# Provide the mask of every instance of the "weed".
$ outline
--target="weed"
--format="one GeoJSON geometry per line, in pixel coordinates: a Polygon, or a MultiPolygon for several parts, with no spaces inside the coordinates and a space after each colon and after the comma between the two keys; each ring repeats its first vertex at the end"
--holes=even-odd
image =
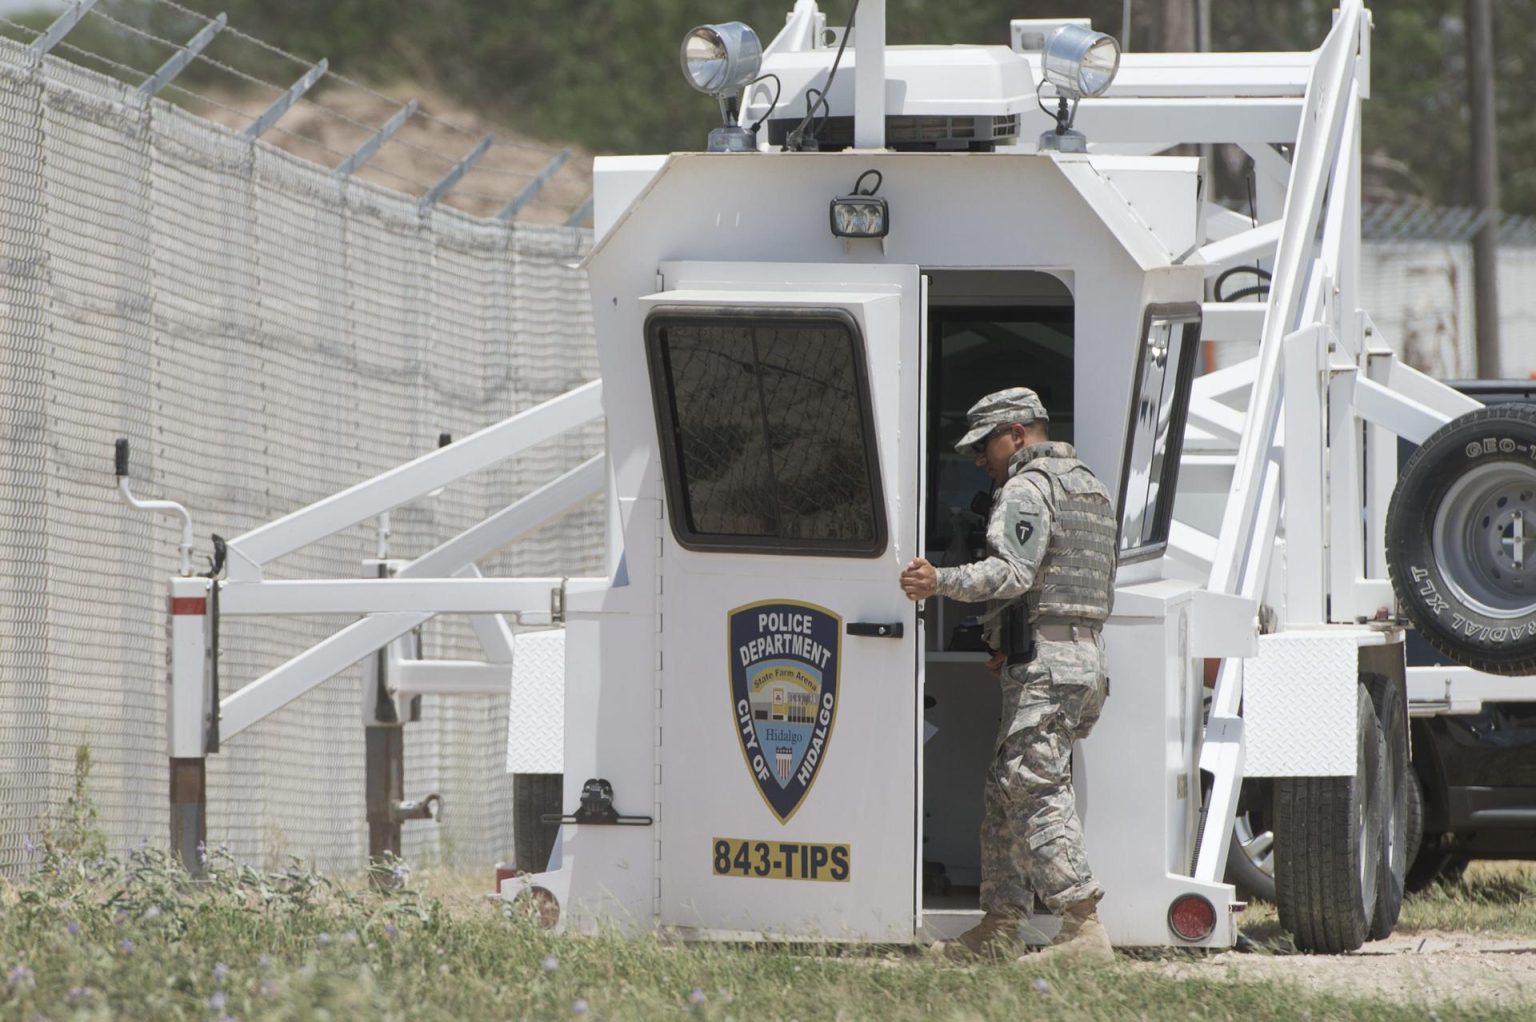
{"type": "MultiPolygon", "coordinates": [[[[465,896],[451,912],[396,860],[380,864],[390,883],[327,878],[293,859],[284,870],[256,870],[215,849],[209,854],[206,880],[193,880],[168,853],[146,848],[122,859],[81,860],[46,850],[42,867],[0,921],[0,1018],[241,1019],[342,1018],[434,1020],[529,1019],[685,1019],[689,1020],[860,1019],[1147,1019],[1354,1018],[1383,1022],[1422,1018],[1427,1008],[1309,993],[1272,983],[1159,976],[1126,961],[1107,968],[1045,967],[1016,962],[961,968],[931,962],[913,949],[865,946],[689,944],[611,934],[588,937],[555,937],[498,903],[465,896]]],[[[1522,1008],[1437,1005],[1438,1018],[1524,1018],[1522,1008]]]]}

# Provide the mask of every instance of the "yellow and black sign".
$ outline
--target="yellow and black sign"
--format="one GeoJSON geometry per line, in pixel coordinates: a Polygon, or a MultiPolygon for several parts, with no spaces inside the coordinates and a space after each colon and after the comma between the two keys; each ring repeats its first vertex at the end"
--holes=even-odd
{"type": "Polygon", "coordinates": [[[713,874],[720,876],[836,882],[846,882],[850,879],[851,865],[850,845],[846,844],[814,844],[773,840],[758,840],[716,837],[712,842],[713,874]]]}

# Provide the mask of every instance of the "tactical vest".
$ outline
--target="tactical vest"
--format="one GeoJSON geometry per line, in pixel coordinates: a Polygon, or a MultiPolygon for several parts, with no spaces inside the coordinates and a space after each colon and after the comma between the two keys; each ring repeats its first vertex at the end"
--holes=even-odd
{"type": "Polygon", "coordinates": [[[1036,581],[1025,597],[1030,622],[1060,620],[1103,622],[1112,608],[1118,539],[1114,506],[1105,487],[1073,453],[1070,445],[1053,444],[1056,449],[1033,458],[1020,467],[1019,473],[1030,473],[1049,485],[1054,509],[1050,537],[1036,581]]]}

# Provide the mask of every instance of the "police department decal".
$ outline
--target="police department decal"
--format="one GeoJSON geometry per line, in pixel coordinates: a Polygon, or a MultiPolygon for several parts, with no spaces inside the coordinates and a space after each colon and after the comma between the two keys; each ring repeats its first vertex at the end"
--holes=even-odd
{"type": "Polygon", "coordinates": [[[727,612],[727,626],[731,689],[737,735],[749,771],[764,800],[780,821],[786,823],[802,803],[824,762],[836,713],[840,660],[841,617],[819,606],[783,600],[752,604],[727,612]]]}

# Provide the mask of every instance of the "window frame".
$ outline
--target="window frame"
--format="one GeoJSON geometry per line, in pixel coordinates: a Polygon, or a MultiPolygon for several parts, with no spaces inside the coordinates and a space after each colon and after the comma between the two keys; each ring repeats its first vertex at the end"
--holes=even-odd
{"type": "Polygon", "coordinates": [[[659,305],[651,309],[644,320],[645,357],[651,386],[653,411],[662,466],[664,489],[673,536],[682,548],[696,552],[875,559],[885,553],[889,544],[889,530],[865,347],[865,337],[858,320],[845,308],[826,306],[779,306],[723,304],[719,305],[659,305]],[[698,532],[692,528],[689,499],[685,485],[672,382],[665,355],[662,331],[678,321],[699,327],[830,326],[845,330],[853,359],[854,385],[862,424],[867,482],[874,527],[871,540],[857,542],[845,539],[787,539],[781,536],[735,536],[698,532]]]}
{"type": "Polygon", "coordinates": [[[1170,531],[1180,462],[1185,435],[1196,354],[1201,348],[1202,312],[1199,303],[1150,303],[1144,311],[1138,336],[1132,391],[1127,414],[1118,498],[1116,505],[1116,553],[1120,566],[1161,557],[1166,550],[1170,531]],[[1174,397],[1176,401],[1169,423],[1169,440],[1158,485],[1159,504],[1152,522],[1152,540],[1134,547],[1121,548],[1127,493],[1136,429],[1136,412],[1141,396],[1143,369],[1148,350],[1147,339],[1153,320],[1172,319],[1183,331],[1185,343],[1176,370],[1174,397]]]}

